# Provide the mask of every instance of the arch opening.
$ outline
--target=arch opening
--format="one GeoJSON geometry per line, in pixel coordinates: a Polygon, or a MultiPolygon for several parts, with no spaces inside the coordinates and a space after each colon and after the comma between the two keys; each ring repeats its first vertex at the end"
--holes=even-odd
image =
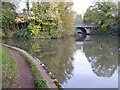
{"type": "Polygon", "coordinates": [[[85,28],[77,27],[77,34],[87,34],[87,32],[85,28]]]}

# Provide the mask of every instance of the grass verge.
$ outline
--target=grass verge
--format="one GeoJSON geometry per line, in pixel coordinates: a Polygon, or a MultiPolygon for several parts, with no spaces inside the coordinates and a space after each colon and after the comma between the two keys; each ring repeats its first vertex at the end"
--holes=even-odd
{"type": "Polygon", "coordinates": [[[2,49],[0,44],[0,90],[2,89],[2,49]]]}
{"type": "Polygon", "coordinates": [[[31,59],[30,61],[30,58],[25,55],[21,52],[18,51],[21,56],[26,60],[32,73],[33,73],[35,79],[34,84],[35,82],[35,86],[37,89],[42,88],[44,89],[42,90],[49,90],[49,88],[47,86],[46,82],[40,74],[40,73],[37,67],[31,59]]]}
{"type": "Polygon", "coordinates": [[[12,55],[6,48],[2,47],[0,47],[0,50],[2,50],[2,87],[4,88],[8,87],[7,88],[12,86],[16,78],[17,69],[16,60],[12,55]]]}

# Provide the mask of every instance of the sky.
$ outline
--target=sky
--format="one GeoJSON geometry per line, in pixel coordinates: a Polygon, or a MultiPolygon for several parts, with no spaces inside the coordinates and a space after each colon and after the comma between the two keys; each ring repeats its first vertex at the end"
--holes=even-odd
{"type": "Polygon", "coordinates": [[[78,13],[76,14],[82,14],[83,16],[83,14],[90,5],[92,4],[93,0],[73,0],[74,4],[73,9],[74,10],[78,13]]]}
{"type": "MultiPolygon", "coordinates": [[[[90,5],[92,4],[93,0],[72,0],[74,3],[73,10],[76,11],[77,14],[82,14],[83,16],[83,14],[90,5]]],[[[25,6],[25,3],[21,3],[23,2],[19,3],[20,9],[19,7],[18,12],[20,10],[21,12],[21,8],[22,10],[25,6]]],[[[21,0],[24,1],[26,0],[21,0]]]]}

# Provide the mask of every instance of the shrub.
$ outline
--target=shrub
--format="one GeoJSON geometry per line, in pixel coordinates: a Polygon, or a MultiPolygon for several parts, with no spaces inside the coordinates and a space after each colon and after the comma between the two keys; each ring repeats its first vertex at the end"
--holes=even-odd
{"type": "Polygon", "coordinates": [[[21,29],[16,33],[16,37],[20,39],[27,39],[31,37],[30,31],[27,29],[21,29]]]}

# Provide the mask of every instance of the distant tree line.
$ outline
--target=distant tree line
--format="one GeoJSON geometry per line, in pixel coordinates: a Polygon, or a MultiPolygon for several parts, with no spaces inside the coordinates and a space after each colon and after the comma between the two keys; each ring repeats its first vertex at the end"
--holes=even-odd
{"type": "Polygon", "coordinates": [[[0,8],[1,13],[2,33],[0,31],[0,36],[10,38],[10,37],[25,38],[62,38],[73,35],[75,30],[74,25],[76,23],[78,23],[83,20],[85,24],[86,23],[92,23],[97,26],[96,30],[94,30],[93,34],[102,34],[120,35],[120,13],[119,9],[120,5],[120,2],[116,3],[117,2],[96,2],[91,6],[89,7],[85,13],[83,19],[81,15],[76,15],[75,17],[75,12],[72,10],[73,2],[56,2],[53,0],[49,2],[32,2],[32,8],[30,8],[30,0],[27,0],[26,5],[26,9],[23,9],[23,13],[17,13],[16,10],[19,2],[17,0],[13,0],[15,1],[11,3],[9,2],[2,2],[2,8],[0,8]]]}
{"type": "Polygon", "coordinates": [[[120,3],[120,2],[116,3],[118,2],[108,2],[102,1],[104,2],[96,2],[91,6],[88,8],[84,15],[83,21],[87,23],[88,22],[94,23],[97,27],[95,32],[93,33],[98,34],[106,34],[104,35],[108,34],[115,35],[120,35],[120,26],[119,28],[120,24],[120,15],[119,17],[120,13],[119,11],[120,3]]]}
{"type": "Polygon", "coordinates": [[[3,33],[2,33],[4,37],[9,37],[26,38],[61,38],[69,36],[74,34],[74,19],[75,21],[74,15],[74,11],[72,10],[73,2],[56,2],[52,0],[53,1],[47,2],[32,2],[32,7],[31,9],[29,4],[30,4],[29,0],[28,1],[27,3],[26,1],[26,5],[27,9],[24,9],[22,15],[21,15],[18,13],[16,13],[16,4],[14,3],[2,3],[2,9],[1,7],[2,15],[2,29],[3,33]]]}

